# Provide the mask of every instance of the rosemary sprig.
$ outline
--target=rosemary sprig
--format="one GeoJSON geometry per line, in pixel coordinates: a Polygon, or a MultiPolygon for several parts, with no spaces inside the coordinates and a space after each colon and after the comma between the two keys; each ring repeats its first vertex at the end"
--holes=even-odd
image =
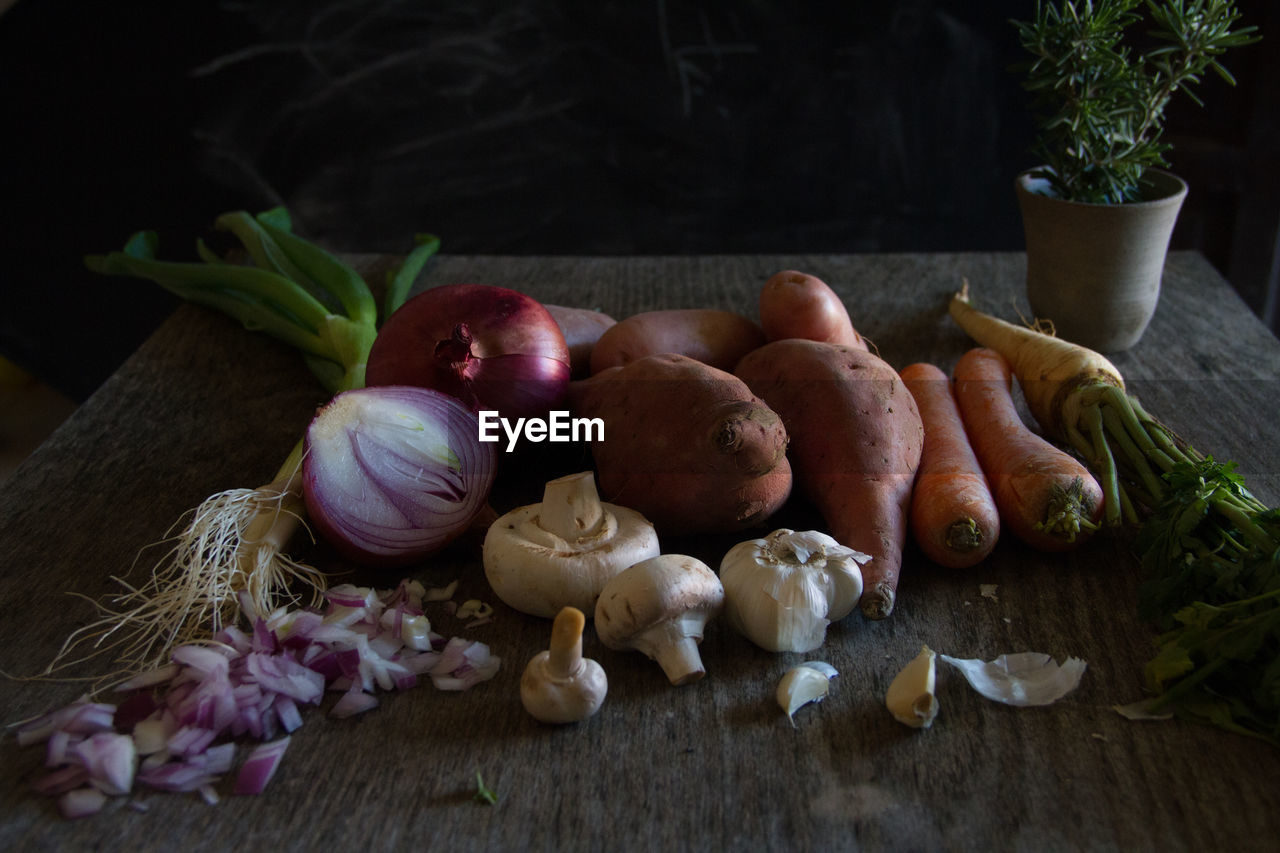
{"type": "Polygon", "coordinates": [[[1171,146],[1162,140],[1166,107],[1177,91],[1200,104],[1192,89],[1209,69],[1234,86],[1235,80],[1219,60],[1223,52],[1259,41],[1256,26],[1235,27],[1241,15],[1233,3],[1222,0],[1065,0],[1037,4],[1034,21],[1013,21],[1021,44],[1034,58],[1020,68],[1025,74],[1024,87],[1032,94],[1040,130],[1034,150],[1047,166],[1036,174],[1048,180],[1056,196],[1075,201],[1109,204],[1141,199],[1145,169],[1168,165],[1165,155],[1171,146]],[[1134,26],[1145,20],[1152,28],[1146,33],[1154,45],[1137,54],[1125,40],[1134,26]]]}

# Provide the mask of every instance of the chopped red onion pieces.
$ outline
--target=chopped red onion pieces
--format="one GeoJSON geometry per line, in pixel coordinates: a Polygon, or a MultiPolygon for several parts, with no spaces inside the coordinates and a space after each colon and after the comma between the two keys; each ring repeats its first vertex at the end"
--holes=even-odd
{"type": "Polygon", "coordinates": [[[249,632],[226,625],[209,642],[176,647],[169,665],[132,677],[116,687],[127,695],[119,705],[80,700],[23,725],[16,733],[19,745],[46,743],[46,764],[52,769],[32,783],[38,793],[59,797],[59,808],[66,817],[82,817],[100,811],[109,795],[125,795],[137,784],[168,791],[195,792],[211,805],[219,799],[214,785],[234,767],[235,739],[245,735],[265,742],[254,748],[237,773],[235,793],[259,794],[275,772],[292,733],[302,725],[301,705],[319,705],[326,690],[343,692],[329,712],[345,718],[378,706],[377,690],[406,690],[426,674],[441,690],[463,690],[495,676],[502,662],[482,643],[435,634],[421,607],[428,594],[420,583],[407,580],[384,592],[345,583],[328,591],[325,612],[280,609],[269,614],[258,614],[244,594],[240,603],[253,629],[249,632]]]}
{"type": "Polygon", "coordinates": [[[256,746],[241,767],[235,783],[234,793],[238,795],[256,795],[262,792],[278,768],[281,759],[291,739],[287,736],[278,740],[256,746]]]}
{"type": "Polygon", "coordinates": [[[96,788],[88,787],[82,787],[62,793],[58,802],[59,808],[64,817],[71,819],[85,817],[95,814],[102,809],[106,801],[105,795],[96,788]]]}
{"type": "Polygon", "coordinates": [[[34,781],[33,786],[37,793],[49,796],[56,796],[84,786],[89,782],[89,775],[87,769],[79,765],[66,765],[41,776],[34,781]]]}

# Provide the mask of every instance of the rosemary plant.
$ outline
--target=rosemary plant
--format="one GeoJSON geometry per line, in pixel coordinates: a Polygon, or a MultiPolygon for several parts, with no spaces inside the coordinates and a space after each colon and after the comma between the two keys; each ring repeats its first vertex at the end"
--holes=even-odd
{"type": "Polygon", "coordinates": [[[1177,91],[1202,105],[1192,89],[1209,69],[1233,86],[1236,81],[1219,60],[1224,51],[1259,41],[1256,26],[1236,27],[1240,14],[1233,3],[1222,0],[1065,0],[1037,4],[1034,21],[1013,21],[1022,45],[1035,58],[1023,66],[1039,124],[1039,134],[1034,150],[1046,166],[1035,174],[1048,180],[1055,195],[1068,200],[1105,204],[1121,203],[1140,199],[1145,169],[1169,165],[1164,157],[1170,146],[1162,138],[1166,107],[1177,91]],[[1135,26],[1144,20],[1151,27],[1145,33],[1151,46],[1137,53],[1125,40],[1135,26]]]}

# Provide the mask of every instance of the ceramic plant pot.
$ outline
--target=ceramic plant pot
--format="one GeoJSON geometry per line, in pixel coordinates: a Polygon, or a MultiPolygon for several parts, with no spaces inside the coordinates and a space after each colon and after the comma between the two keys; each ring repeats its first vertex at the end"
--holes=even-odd
{"type": "Polygon", "coordinates": [[[1035,318],[1052,322],[1058,336],[1096,350],[1117,351],[1131,347],[1140,339],[1156,309],[1169,240],[1188,187],[1184,181],[1169,172],[1147,169],[1148,192],[1141,201],[1119,204],[1095,204],[1067,201],[1043,194],[1048,182],[1025,173],[1018,176],[1015,186],[1023,220],[1027,258],[1027,294],[1035,318]]]}

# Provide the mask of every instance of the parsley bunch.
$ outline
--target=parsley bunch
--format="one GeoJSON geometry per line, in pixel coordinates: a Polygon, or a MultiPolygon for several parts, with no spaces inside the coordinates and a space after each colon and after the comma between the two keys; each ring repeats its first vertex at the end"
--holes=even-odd
{"type": "Polygon", "coordinates": [[[1145,668],[1148,686],[1157,696],[1150,709],[1168,708],[1187,716],[1280,745],[1280,509],[1265,507],[1248,492],[1234,465],[1207,459],[1180,462],[1163,477],[1168,487],[1156,511],[1144,521],[1136,541],[1147,579],[1141,591],[1141,613],[1162,628],[1158,652],[1145,668]]]}
{"type": "Polygon", "coordinates": [[[1167,165],[1164,154],[1170,146],[1162,140],[1165,107],[1178,90],[1201,104],[1190,88],[1210,69],[1232,85],[1236,81],[1218,60],[1224,51],[1258,41],[1253,25],[1232,30],[1241,15],[1227,0],[1148,0],[1144,3],[1152,29],[1147,34],[1155,45],[1136,56],[1124,40],[1131,27],[1144,19],[1137,0],[1063,0],[1059,3],[1038,3],[1033,21],[1013,21],[1021,44],[1035,59],[1022,67],[1026,75],[1024,87],[1033,94],[1033,108],[1039,112],[1039,136],[1034,149],[1048,167],[1036,173],[1049,181],[1057,197],[1105,205],[1140,199],[1143,173],[1149,167],[1167,165]]]}

